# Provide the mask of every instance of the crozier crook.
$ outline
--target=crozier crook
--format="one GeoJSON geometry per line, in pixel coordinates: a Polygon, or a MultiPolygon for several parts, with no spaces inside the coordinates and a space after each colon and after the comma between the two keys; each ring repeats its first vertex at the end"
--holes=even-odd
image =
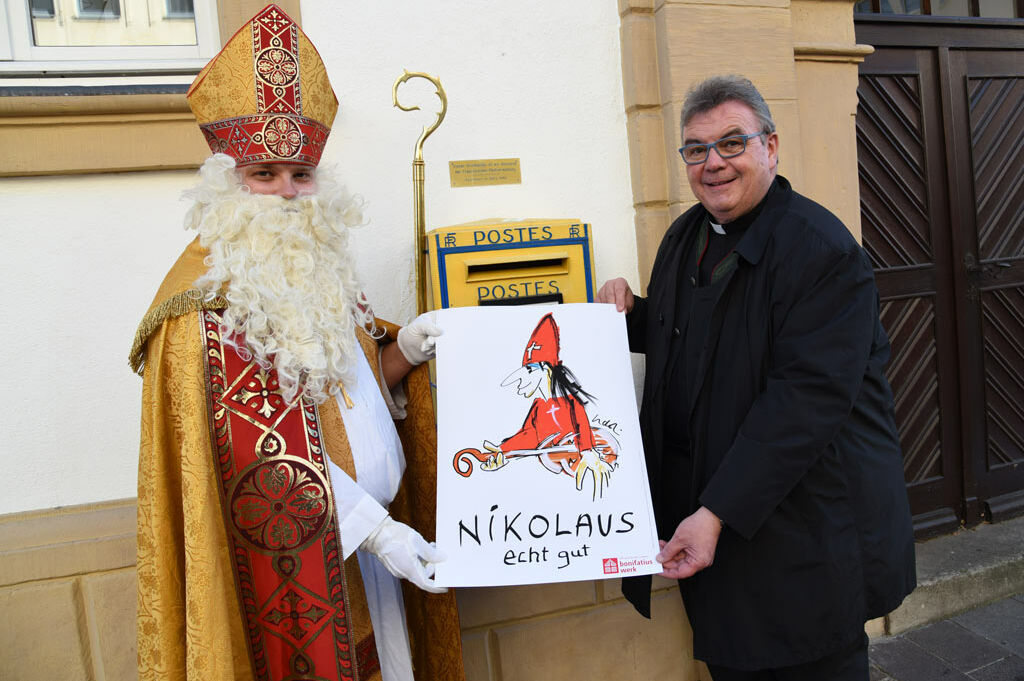
{"type": "Polygon", "coordinates": [[[434,84],[437,95],[441,102],[441,108],[434,123],[424,127],[416,143],[413,164],[414,213],[414,253],[416,269],[417,315],[427,311],[426,292],[425,261],[427,253],[425,231],[424,164],[422,150],[425,140],[439,127],[445,116],[447,108],[447,97],[439,79],[425,73],[404,71],[403,75],[396,80],[393,86],[393,105],[403,111],[420,110],[419,106],[405,107],[398,101],[398,86],[412,78],[423,78],[434,84]]]}

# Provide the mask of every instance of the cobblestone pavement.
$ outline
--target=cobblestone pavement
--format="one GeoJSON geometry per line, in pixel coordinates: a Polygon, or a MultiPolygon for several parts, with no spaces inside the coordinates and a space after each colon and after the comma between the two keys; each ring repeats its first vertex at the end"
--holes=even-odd
{"type": "Polygon", "coordinates": [[[872,641],[869,648],[871,681],[1024,681],[1024,592],[948,619],[894,636],[881,637],[872,641]]]}

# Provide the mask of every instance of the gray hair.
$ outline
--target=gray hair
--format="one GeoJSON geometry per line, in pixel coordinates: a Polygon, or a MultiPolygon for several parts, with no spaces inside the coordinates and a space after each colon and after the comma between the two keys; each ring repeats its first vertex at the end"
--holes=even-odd
{"type": "Polygon", "coordinates": [[[695,115],[705,113],[728,101],[737,101],[748,106],[752,110],[761,126],[760,132],[767,134],[775,132],[775,125],[769,108],[762,95],[748,78],[737,75],[719,75],[710,77],[692,86],[688,92],[681,111],[681,129],[685,127],[695,115]]]}

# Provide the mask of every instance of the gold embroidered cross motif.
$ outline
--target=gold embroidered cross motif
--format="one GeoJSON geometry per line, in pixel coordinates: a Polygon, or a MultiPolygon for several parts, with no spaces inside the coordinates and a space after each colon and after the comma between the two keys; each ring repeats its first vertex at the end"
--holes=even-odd
{"type": "Polygon", "coordinates": [[[230,396],[230,400],[256,409],[256,412],[267,419],[271,418],[283,402],[278,391],[278,387],[270,372],[263,368],[251,374],[249,380],[234,394],[230,396]],[[253,400],[260,400],[259,406],[250,402],[253,400]]]}
{"type": "Polygon", "coordinates": [[[267,614],[264,619],[274,624],[281,625],[282,621],[289,620],[281,628],[287,630],[296,640],[300,640],[307,634],[307,627],[303,627],[301,620],[307,620],[310,626],[314,625],[327,614],[327,610],[318,607],[314,604],[309,603],[292,590],[279,600],[278,608],[267,614]]]}

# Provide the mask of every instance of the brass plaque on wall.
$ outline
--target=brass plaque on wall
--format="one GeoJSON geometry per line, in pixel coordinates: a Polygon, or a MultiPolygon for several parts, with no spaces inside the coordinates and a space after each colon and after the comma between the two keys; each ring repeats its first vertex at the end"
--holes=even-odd
{"type": "Polygon", "coordinates": [[[507,159],[489,159],[449,161],[451,187],[483,186],[521,183],[520,158],[509,158],[507,159]]]}

